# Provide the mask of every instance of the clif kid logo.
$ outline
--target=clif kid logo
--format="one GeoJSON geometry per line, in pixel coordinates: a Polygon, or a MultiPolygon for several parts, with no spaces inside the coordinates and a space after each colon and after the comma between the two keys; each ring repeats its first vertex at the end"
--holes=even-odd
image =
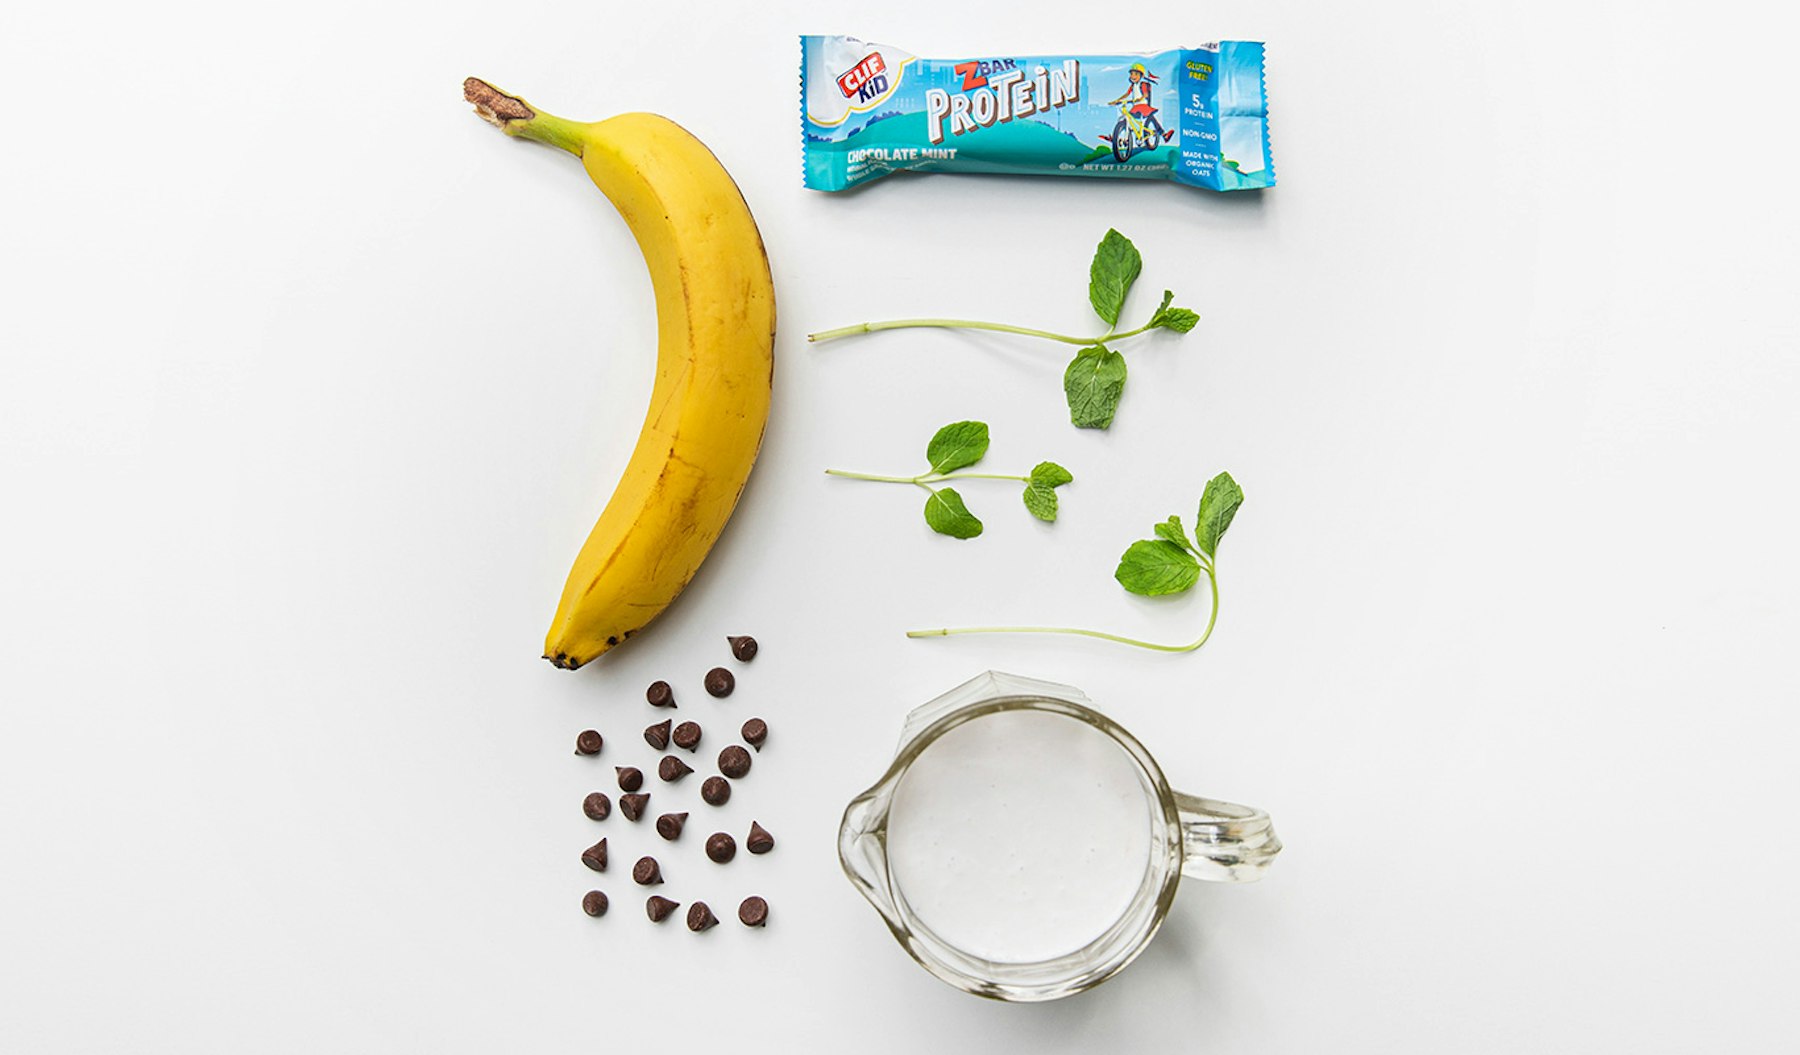
{"type": "Polygon", "coordinates": [[[857,102],[865,103],[876,99],[890,87],[886,75],[887,66],[878,51],[868,55],[850,70],[836,78],[838,86],[844,96],[857,102]]]}
{"type": "Polygon", "coordinates": [[[928,89],[925,94],[928,141],[933,144],[943,143],[945,118],[949,118],[950,135],[959,135],[1080,101],[1080,60],[1065,60],[1054,72],[1041,65],[1028,77],[1011,58],[955,64],[954,70],[962,79],[961,93],[953,95],[943,89],[928,89]]]}

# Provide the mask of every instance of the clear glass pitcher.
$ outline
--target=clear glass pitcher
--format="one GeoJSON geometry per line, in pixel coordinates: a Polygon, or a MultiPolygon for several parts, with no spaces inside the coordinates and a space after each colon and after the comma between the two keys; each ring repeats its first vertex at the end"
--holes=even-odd
{"type": "MultiPolygon", "coordinates": [[[[1067,686],[989,671],[909,713],[894,761],[879,781],[848,804],[839,833],[839,857],[850,880],[878,911],[897,940],[918,963],[941,980],[975,995],[1010,1001],[1045,1001],[1077,993],[1111,977],[1139,954],[1162,925],[1183,876],[1226,882],[1257,880],[1282,847],[1266,812],[1176,792],[1139,740],[1092,707],[1083,692],[1067,686]],[[1106,907],[1097,930],[1066,949],[1044,944],[1045,934],[1024,934],[1019,956],[970,939],[942,921],[957,916],[958,901],[1028,928],[1021,903],[1049,888],[1025,874],[1026,866],[986,873],[958,871],[967,857],[1015,839],[1043,841],[1030,826],[1035,796],[1066,806],[1097,794],[1116,812],[1103,819],[1109,883],[1123,892],[1116,920],[1106,907]],[[897,801],[902,815],[922,808],[905,804],[932,793],[916,786],[924,781],[995,791],[996,798],[975,797],[961,823],[938,823],[936,829],[964,842],[926,870],[914,861],[923,842],[894,825],[897,801]],[[944,738],[955,729],[965,742],[985,719],[1014,739],[990,741],[1003,747],[990,764],[979,755],[949,754],[944,738]],[[1055,727],[1057,736],[1041,744],[1017,743],[1020,720],[1055,727]],[[1029,777],[1021,792],[1009,799],[1003,785],[1019,776],[1029,777]],[[1080,725],[1038,721],[1051,714],[1080,725]],[[1110,785],[1095,775],[1108,769],[1110,785]]],[[[1083,876],[1054,889],[1078,898],[1086,895],[1083,876]]],[[[1037,871],[1058,868],[1039,855],[1037,871]]]]}

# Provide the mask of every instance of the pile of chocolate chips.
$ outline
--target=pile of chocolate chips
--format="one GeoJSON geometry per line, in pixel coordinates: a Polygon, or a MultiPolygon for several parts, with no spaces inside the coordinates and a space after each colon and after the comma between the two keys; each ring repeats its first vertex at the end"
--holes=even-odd
{"type": "MultiPolygon", "coordinates": [[[[719,773],[707,776],[699,786],[701,802],[714,807],[724,805],[732,795],[732,781],[744,778],[751,770],[751,753],[744,745],[759,752],[769,733],[764,719],[755,716],[741,724],[741,744],[728,745],[716,756],[719,773]]],[[[667,719],[644,728],[643,739],[656,753],[666,752],[672,743],[679,750],[695,753],[705,732],[699,722],[667,719]]],[[[653,793],[643,791],[645,774],[637,766],[615,766],[619,813],[633,824],[645,815],[653,793]]],[[[694,769],[676,754],[663,754],[656,762],[656,776],[673,790],[694,769]]],[[[723,865],[736,857],[737,841],[730,833],[715,831],[703,841],[706,858],[723,865]]],[[[765,927],[769,913],[768,901],[754,894],[741,900],[737,914],[742,926],[754,928],[765,927]]],[[[716,666],[703,678],[703,689],[716,700],[731,696],[737,684],[732,671],[716,666]]],[[[632,869],[632,881],[641,886],[661,886],[664,882],[661,863],[648,853],[638,858],[632,869]]],[[[653,823],[658,836],[669,842],[680,842],[689,811],[661,813],[653,823]]],[[[720,922],[706,902],[696,901],[688,906],[686,921],[689,930],[702,933],[720,922]]],[[[775,846],[772,834],[753,820],[742,844],[750,854],[766,854],[775,846]]],[[[592,821],[605,822],[612,812],[612,802],[604,792],[590,792],[583,800],[583,811],[592,821]]],[[[653,923],[662,923],[682,904],[659,894],[647,897],[645,914],[653,923]]],[[[676,708],[678,704],[669,682],[658,680],[646,689],[646,703],[655,708],[676,708]]],[[[597,874],[608,872],[608,842],[604,837],[581,854],[582,863],[597,874]]],[[[606,741],[597,730],[585,730],[576,737],[576,755],[600,755],[606,741]]],[[[757,655],[758,643],[750,636],[727,637],[734,659],[747,663],[757,655]]],[[[590,890],[582,899],[583,912],[595,918],[606,914],[610,902],[604,891],[590,890]]]]}

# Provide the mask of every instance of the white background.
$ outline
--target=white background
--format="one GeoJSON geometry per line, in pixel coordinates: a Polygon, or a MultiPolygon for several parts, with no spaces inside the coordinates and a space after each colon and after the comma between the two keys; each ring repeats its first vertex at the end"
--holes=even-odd
{"type": "MultiPolygon", "coordinates": [[[[1786,30],[1735,6],[1602,2],[1465,5],[911,4],[343,4],[51,4],[4,15],[0,65],[10,89],[0,259],[0,1050],[27,1052],[793,1050],[1590,1051],[1792,1051],[1800,958],[1795,577],[1796,220],[1786,30]],[[989,667],[1077,684],[1148,743],[1181,787],[1267,807],[1289,847],[1261,885],[1188,888],[1154,947],[1114,982],[1057,1006],[1003,1006],[960,995],[913,966],[837,870],[833,835],[842,804],[881,772],[905,710],[989,667]],[[499,136],[459,100],[470,73],[575,119],[650,108],[695,130],[733,171],[763,227],[781,303],[774,410],[759,466],[729,531],[687,594],[643,639],[574,675],[537,658],[567,566],[630,453],[652,376],[654,314],[630,235],[569,157],[499,136]],[[795,34],[852,31],[926,55],[1151,49],[1221,37],[1267,39],[1278,189],[1229,197],[1169,185],[929,176],[831,198],[799,188],[795,34]],[[721,823],[769,825],[778,850],[717,870],[698,856],[707,813],[663,857],[675,898],[770,898],[768,930],[652,928],[616,863],[608,918],[583,917],[581,796],[648,752],[643,685],[669,678],[715,748],[751,712],[775,730],[721,823]],[[1132,317],[1165,285],[1205,316],[1191,336],[1129,344],[1131,386],[1110,433],[1070,429],[1059,392],[1064,350],[1017,340],[913,332],[808,348],[807,330],[917,312],[1083,329],[1087,255],[1109,224],[1133,237],[1147,261],[1132,317]],[[1057,638],[906,641],[904,628],[987,621],[1070,622],[1183,641],[1205,621],[1203,596],[1156,602],[1126,596],[1109,577],[1117,552],[1171,512],[1190,518],[1204,479],[1228,468],[1249,494],[1220,558],[1224,611],[1205,651],[1175,658],[1057,638]],[[912,472],[933,429],[965,416],[991,421],[995,471],[1054,457],[1076,472],[1056,526],[1032,522],[1004,483],[965,489],[989,530],[967,544],[928,534],[913,490],[827,480],[826,466],[912,472]],[[697,678],[746,630],[764,642],[728,703],[701,697],[697,678]],[[569,754],[584,726],[610,738],[599,761],[569,754]]],[[[653,843],[611,821],[615,859],[653,843]]]]}

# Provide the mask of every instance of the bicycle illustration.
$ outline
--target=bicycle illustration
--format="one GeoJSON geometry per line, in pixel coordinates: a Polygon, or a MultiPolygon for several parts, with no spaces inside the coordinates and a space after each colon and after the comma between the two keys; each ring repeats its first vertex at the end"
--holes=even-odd
{"type": "Polygon", "coordinates": [[[1117,161],[1124,162],[1137,153],[1152,149],[1172,138],[1173,133],[1163,129],[1156,115],[1158,111],[1152,103],[1152,85],[1157,79],[1140,63],[1134,63],[1128,71],[1129,83],[1125,94],[1108,102],[1120,107],[1121,117],[1115,126],[1111,137],[1099,137],[1110,142],[1113,155],[1117,161]]]}
{"type": "Polygon", "coordinates": [[[1152,149],[1160,143],[1161,137],[1151,130],[1145,116],[1154,117],[1154,110],[1148,115],[1139,115],[1126,106],[1121,106],[1121,116],[1116,125],[1110,140],[1114,157],[1118,162],[1125,162],[1137,153],[1152,149]]]}

